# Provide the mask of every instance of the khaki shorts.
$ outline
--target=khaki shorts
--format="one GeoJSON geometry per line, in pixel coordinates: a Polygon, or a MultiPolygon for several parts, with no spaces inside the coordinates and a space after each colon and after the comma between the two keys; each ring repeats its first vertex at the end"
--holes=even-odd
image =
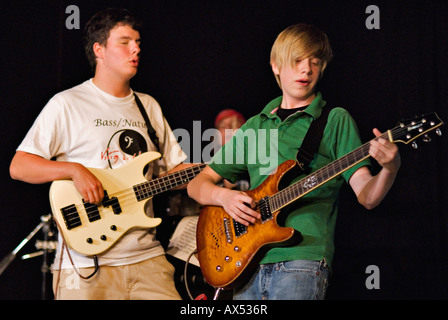
{"type": "MultiPolygon", "coordinates": [[[[59,270],[53,270],[53,290],[55,294],[55,299],[62,300],[180,300],[181,298],[175,287],[174,280],[174,268],[167,260],[164,256],[160,256],[138,263],[129,265],[112,267],[108,266],[101,266],[96,274],[89,279],[82,279],[74,269],[63,269],[58,280],[59,270]]],[[[86,276],[90,275],[94,270],[94,268],[81,268],[77,270],[81,275],[86,276]]]]}

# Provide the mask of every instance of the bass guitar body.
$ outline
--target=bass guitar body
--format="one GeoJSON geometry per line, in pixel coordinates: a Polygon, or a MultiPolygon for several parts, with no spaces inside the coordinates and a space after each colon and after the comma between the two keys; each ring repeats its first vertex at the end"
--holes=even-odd
{"type": "Polygon", "coordinates": [[[146,201],[138,201],[132,188],[133,185],[146,182],[143,172],[145,166],[159,157],[158,153],[149,152],[141,155],[128,164],[115,170],[88,168],[92,173],[100,180],[109,197],[109,202],[97,207],[84,202],[71,180],[60,180],[52,183],[50,191],[50,202],[53,215],[68,245],[80,253],[87,255],[95,255],[106,251],[128,231],[133,228],[153,228],[161,223],[161,219],[148,217],[145,213],[144,208],[146,201]]]}
{"type": "Polygon", "coordinates": [[[101,182],[105,192],[102,204],[96,205],[85,202],[71,180],[59,180],[52,183],[50,190],[50,202],[53,215],[60,231],[69,247],[82,254],[92,256],[104,252],[113,246],[125,233],[134,228],[153,228],[161,224],[161,219],[147,216],[145,212],[145,206],[148,200],[154,196],[185,184],[195,177],[205,166],[205,164],[199,164],[166,175],[152,180],[146,180],[144,173],[146,165],[160,158],[160,152],[148,152],[140,155],[128,163],[117,169],[104,169],[88,168],[101,182]]]}

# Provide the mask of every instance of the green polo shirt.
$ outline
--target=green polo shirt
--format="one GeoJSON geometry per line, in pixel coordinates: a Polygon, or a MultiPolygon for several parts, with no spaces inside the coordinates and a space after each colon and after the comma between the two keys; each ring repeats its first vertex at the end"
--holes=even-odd
{"type": "MultiPolygon", "coordinates": [[[[237,181],[243,173],[249,173],[251,189],[257,188],[282,162],[295,158],[298,150],[312,121],[320,116],[326,104],[319,92],[313,101],[303,112],[299,111],[290,116],[283,121],[275,114],[282,101],[281,96],[268,103],[261,113],[249,119],[225,146],[221,148],[212,160],[209,166],[218,174],[232,182],[237,181]]],[[[357,164],[341,174],[282,209],[281,217],[286,217],[284,224],[297,230],[303,235],[303,241],[298,245],[286,247],[277,247],[269,250],[260,263],[270,263],[294,260],[320,260],[325,259],[331,265],[334,253],[334,233],[337,214],[337,202],[339,190],[344,181],[348,182],[352,174],[360,167],[371,164],[368,159],[357,164]]],[[[337,107],[331,110],[318,151],[310,165],[312,172],[327,165],[359,147],[361,143],[357,127],[353,119],[345,109],[337,107]]],[[[302,175],[292,180],[291,184],[301,179],[306,175],[302,175]]]]}

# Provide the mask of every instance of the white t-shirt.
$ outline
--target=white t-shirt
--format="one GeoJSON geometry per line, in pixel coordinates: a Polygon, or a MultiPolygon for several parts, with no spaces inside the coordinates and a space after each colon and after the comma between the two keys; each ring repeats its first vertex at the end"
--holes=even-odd
{"type": "MultiPolygon", "coordinates": [[[[104,169],[117,168],[131,160],[140,153],[158,150],[148,136],[145,122],[136,104],[133,91],[128,97],[118,98],[101,91],[90,79],[79,85],[55,95],[43,109],[17,150],[35,154],[47,159],[54,158],[58,161],[78,162],[87,167],[104,169]]],[[[155,238],[155,230],[134,229],[121,238],[111,249],[97,256],[100,265],[114,266],[135,263],[164,254],[163,248],[155,238]]],[[[162,159],[151,162],[147,175],[151,177],[153,173],[157,176],[173,168],[187,158],[181,149],[156,100],[149,95],[137,93],[159,138],[161,151],[164,156],[162,159]]],[[[93,267],[93,260],[70,249],[70,254],[76,267],[93,267]]],[[[53,268],[58,268],[62,242],[60,240],[53,268]]],[[[65,251],[62,263],[62,269],[72,267],[65,251]]],[[[146,206],[148,216],[154,217],[152,205],[146,206]]]]}

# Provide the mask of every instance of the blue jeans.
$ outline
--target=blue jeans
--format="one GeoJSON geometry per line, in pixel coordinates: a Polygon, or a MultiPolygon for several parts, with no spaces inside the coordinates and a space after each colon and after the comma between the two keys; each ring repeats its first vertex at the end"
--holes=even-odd
{"type": "Polygon", "coordinates": [[[257,270],[248,283],[234,291],[234,300],[241,300],[324,300],[328,285],[329,269],[325,261],[294,260],[296,261],[290,261],[277,263],[263,264],[259,266],[257,270]]]}

